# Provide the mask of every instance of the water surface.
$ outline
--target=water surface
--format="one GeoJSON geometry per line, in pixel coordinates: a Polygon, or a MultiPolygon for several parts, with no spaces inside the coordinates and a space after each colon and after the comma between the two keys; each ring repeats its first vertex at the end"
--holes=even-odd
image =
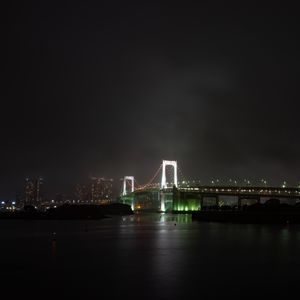
{"type": "Polygon", "coordinates": [[[91,297],[101,299],[105,295],[111,298],[129,299],[179,299],[192,296],[205,299],[217,299],[229,296],[230,298],[285,297],[287,293],[298,292],[298,283],[300,272],[300,225],[253,225],[192,222],[190,215],[146,214],[135,215],[95,221],[20,221],[4,220],[0,221],[0,252],[1,262],[0,275],[2,291],[8,291],[11,297],[29,294],[34,298],[48,297],[78,296],[83,299],[91,297]]]}

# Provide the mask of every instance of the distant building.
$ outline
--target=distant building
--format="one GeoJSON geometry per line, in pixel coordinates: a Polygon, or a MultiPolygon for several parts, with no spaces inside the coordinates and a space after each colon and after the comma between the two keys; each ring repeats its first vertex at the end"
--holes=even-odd
{"type": "Polygon", "coordinates": [[[89,189],[87,185],[81,184],[77,184],[75,187],[75,202],[80,203],[89,203],[91,198],[89,189]]]}
{"type": "Polygon", "coordinates": [[[113,179],[95,177],[91,177],[89,184],[77,184],[75,187],[74,199],[71,203],[96,204],[103,204],[112,202],[113,186],[113,179]]]}
{"type": "Polygon", "coordinates": [[[16,194],[15,199],[16,207],[18,208],[22,208],[24,204],[24,195],[23,197],[21,193],[21,195],[17,193],[16,194]]]}
{"type": "Polygon", "coordinates": [[[26,178],[25,182],[24,191],[24,205],[32,205],[36,207],[40,207],[42,202],[42,196],[41,189],[43,184],[43,180],[42,178],[34,179],[26,178]]]}
{"type": "Polygon", "coordinates": [[[113,179],[101,178],[95,177],[91,177],[91,203],[95,203],[102,204],[108,203],[112,201],[112,199],[113,179]]]}

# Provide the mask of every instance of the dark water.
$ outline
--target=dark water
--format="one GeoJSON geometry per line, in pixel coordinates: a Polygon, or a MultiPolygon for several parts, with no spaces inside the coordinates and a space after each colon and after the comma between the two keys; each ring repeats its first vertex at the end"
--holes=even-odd
{"type": "Polygon", "coordinates": [[[294,292],[299,293],[300,257],[300,226],[295,225],[283,226],[206,223],[191,222],[190,215],[168,215],[151,214],[95,221],[0,221],[0,253],[1,261],[0,274],[2,295],[8,291],[11,298],[28,295],[32,298],[59,298],[67,296],[73,297],[78,296],[82,299],[94,298],[103,299],[179,299],[195,296],[200,299],[239,298],[282,298],[294,292]],[[56,232],[56,242],[52,237],[56,232]]]}

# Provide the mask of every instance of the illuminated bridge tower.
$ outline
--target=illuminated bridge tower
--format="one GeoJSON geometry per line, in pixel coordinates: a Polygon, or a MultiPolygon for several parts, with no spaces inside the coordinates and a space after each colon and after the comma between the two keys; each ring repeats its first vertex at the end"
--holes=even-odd
{"type": "MultiPolygon", "coordinates": [[[[129,181],[130,189],[130,193],[133,193],[134,191],[134,176],[125,176],[123,179],[123,186],[122,195],[125,199],[128,194],[127,188],[127,184],[129,181]]],[[[134,210],[134,198],[133,196],[131,202],[130,200],[131,209],[134,210]]]]}
{"type": "Polygon", "coordinates": [[[172,166],[174,169],[174,178],[173,183],[177,188],[178,184],[177,167],[177,161],[171,161],[163,160],[162,169],[162,176],[161,185],[161,189],[167,188],[166,179],[166,167],[168,166],[172,166]]]}
{"type": "MultiPolygon", "coordinates": [[[[173,186],[174,184],[177,188],[178,187],[178,183],[177,166],[177,161],[171,161],[163,160],[162,167],[162,173],[161,186],[161,190],[167,189],[166,174],[166,167],[168,166],[172,166],[174,171],[173,174],[173,186]]],[[[161,194],[161,211],[164,212],[165,212],[166,208],[165,207],[165,193],[162,190],[161,194]]]]}
{"type": "Polygon", "coordinates": [[[127,182],[130,181],[131,193],[134,192],[134,176],[125,176],[123,180],[123,185],[122,196],[126,196],[127,194],[127,182]]]}

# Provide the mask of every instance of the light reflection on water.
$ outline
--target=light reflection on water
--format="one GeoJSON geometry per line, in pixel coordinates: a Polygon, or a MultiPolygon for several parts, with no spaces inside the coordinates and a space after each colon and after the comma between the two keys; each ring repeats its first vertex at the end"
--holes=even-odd
{"type": "Polygon", "coordinates": [[[144,225],[148,223],[149,224],[155,224],[159,226],[163,225],[166,226],[172,225],[176,226],[177,224],[188,223],[192,223],[192,216],[189,214],[169,214],[165,213],[157,214],[159,213],[154,214],[148,213],[149,214],[143,213],[145,214],[138,213],[137,214],[130,216],[123,216],[122,219],[123,223],[124,221],[124,225],[126,225],[130,222],[134,224],[142,222],[144,225]]]}
{"type": "Polygon", "coordinates": [[[0,270],[1,282],[9,286],[16,282],[23,288],[34,283],[39,292],[49,291],[79,295],[101,296],[103,292],[114,298],[119,298],[129,293],[132,299],[174,299],[199,294],[215,298],[226,297],[239,298],[242,293],[245,297],[272,296],[284,295],[287,289],[291,290],[296,287],[299,276],[300,227],[296,225],[286,225],[282,226],[209,223],[192,222],[190,215],[153,214],[137,214],[132,216],[118,217],[97,221],[33,221],[26,222],[18,221],[0,222],[0,255],[4,259],[0,270]]]}

